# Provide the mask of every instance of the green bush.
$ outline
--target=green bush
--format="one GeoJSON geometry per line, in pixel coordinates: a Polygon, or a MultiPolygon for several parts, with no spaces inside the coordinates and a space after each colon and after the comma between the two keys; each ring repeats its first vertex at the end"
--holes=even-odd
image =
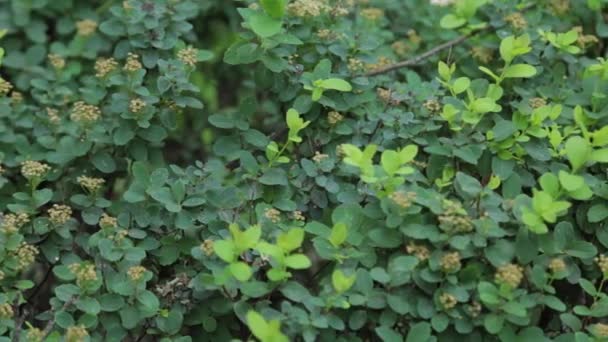
{"type": "Polygon", "coordinates": [[[0,341],[408,341],[608,341],[608,100],[607,19],[607,0],[248,0],[244,1],[146,0],[0,0],[1,58],[0,77],[0,341]]]}

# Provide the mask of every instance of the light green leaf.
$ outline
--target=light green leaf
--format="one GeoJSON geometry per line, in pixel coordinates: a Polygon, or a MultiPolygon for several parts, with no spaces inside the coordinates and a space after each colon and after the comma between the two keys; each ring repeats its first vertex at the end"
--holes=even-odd
{"type": "Polygon", "coordinates": [[[285,11],[287,0],[260,0],[263,9],[272,17],[278,19],[283,17],[285,13],[285,11]]]}
{"type": "Polygon", "coordinates": [[[325,89],[329,89],[336,90],[344,92],[349,92],[353,89],[350,83],[344,80],[336,78],[330,78],[328,79],[324,79],[319,82],[319,86],[325,89]]]}
{"type": "Polygon", "coordinates": [[[458,77],[454,82],[452,86],[455,93],[459,94],[465,91],[469,88],[470,84],[470,79],[467,77],[458,77]]]}
{"type": "Polygon", "coordinates": [[[221,259],[229,263],[233,262],[235,258],[235,247],[233,242],[229,240],[219,240],[214,242],[213,247],[215,254],[221,259]]]}
{"type": "Polygon", "coordinates": [[[332,273],[332,284],[337,293],[343,293],[350,289],[354,283],[356,279],[356,275],[354,274],[350,276],[346,276],[341,270],[337,269],[332,273]]]}
{"type": "Polygon", "coordinates": [[[586,163],[590,158],[592,151],[591,147],[588,141],[583,138],[578,136],[571,137],[566,143],[565,146],[566,155],[572,166],[573,172],[577,171],[586,164],[586,163]]]}
{"type": "Polygon", "coordinates": [[[515,64],[508,67],[504,71],[503,77],[508,78],[528,78],[536,75],[536,70],[533,66],[526,64],[515,64]]]}
{"type": "Polygon", "coordinates": [[[264,13],[258,12],[253,12],[249,18],[248,23],[252,30],[259,36],[263,38],[267,38],[273,36],[277,34],[281,31],[282,21],[271,17],[264,13]]]}
{"type": "Polygon", "coordinates": [[[446,14],[440,21],[440,26],[443,28],[448,29],[452,29],[457,28],[467,23],[466,19],[457,16],[453,14],[446,14]]]}
{"type": "Polygon", "coordinates": [[[280,233],[277,237],[277,245],[281,248],[286,252],[289,252],[296,249],[300,247],[304,239],[305,233],[304,229],[300,228],[293,228],[288,231],[284,233],[280,233]]]}
{"type": "Polygon", "coordinates": [[[237,262],[229,264],[229,268],[231,273],[238,281],[244,282],[250,279],[252,275],[252,273],[251,269],[249,265],[243,262],[237,262]]]}
{"type": "Polygon", "coordinates": [[[348,227],[343,223],[336,223],[332,228],[329,238],[330,243],[335,247],[339,247],[346,239],[348,235],[348,227]]]}
{"type": "Polygon", "coordinates": [[[311,262],[309,258],[305,255],[303,254],[292,254],[294,255],[287,256],[285,259],[285,264],[288,268],[297,269],[306,269],[310,267],[311,266],[311,262]]]}

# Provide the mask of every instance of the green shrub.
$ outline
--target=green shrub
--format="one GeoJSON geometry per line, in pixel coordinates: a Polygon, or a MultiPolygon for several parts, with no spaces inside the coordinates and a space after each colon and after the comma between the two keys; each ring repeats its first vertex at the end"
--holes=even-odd
{"type": "Polygon", "coordinates": [[[239,1],[150,0],[102,1],[46,0],[0,0],[1,53],[0,80],[0,330],[0,341],[410,341],[608,341],[608,127],[608,62],[605,58],[608,29],[605,0],[400,0],[255,0],[239,1]]]}

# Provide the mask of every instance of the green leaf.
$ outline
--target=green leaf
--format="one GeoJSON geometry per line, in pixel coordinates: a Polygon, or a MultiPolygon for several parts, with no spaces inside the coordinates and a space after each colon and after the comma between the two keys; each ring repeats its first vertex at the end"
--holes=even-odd
{"type": "Polygon", "coordinates": [[[301,118],[299,113],[294,109],[292,108],[287,111],[286,120],[289,130],[288,140],[298,143],[302,141],[301,137],[297,136],[299,132],[310,124],[310,121],[305,121],[301,118]]]}
{"type": "Polygon", "coordinates": [[[332,273],[332,284],[337,293],[343,293],[350,289],[354,283],[356,279],[356,275],[354,274],[350,276],[346,276],[341,270],[337,269],[332,273]]]}
{"type": "Polygon", "coordinates": [[[285,11],[287,0],[260,0],[262,7],[271,17],[276,18],[278,19],[283,17],[285,13],[285,11]]]}
{"type": "Polygon", "coordinates": [[[590,159],[597,162],[604,163],[608,163],[608,148],[602,148],[604,149],[600,149],[594,150],[591,154],[590,159]]]}
{"type": "Polygon", "coordinates": [[[600,203],[602,204],[596,204],[591,207],[588,211],[587,214],[587,218],[589,222],[594,223],[600,222],[608,218],[608,207],[606,204],[600,203]]]}
{"type": "Polygon", "coordinates": [[[267,38],[275,35],[281,32],[282,25],[282,21],[271,17],[264,13],[258,12],[253,12],[248,19],[248,23],[253,31],[259,36],[263,38],[267,38]]]}
{"type": "Polygon", "coordinates": [[[406,339],[406,342],[428,342],[431,338],[431,325],[426,322],[421,322],[415,324],[411,326],[406,339]]]}
{"type": "Polygon", "coordinates": [[[233,242],[229,240],[219,240],[214,242],[213,247],[215,254],[223,260],[231,264],[235,259],[235,247],[233,242]]]}
{"type": "Polygon", "coordinates": [[[488,332],[495,335],[499,333],[502,329],[504,324],[504,317],[501,315],[492,313],[487,315],[484,319],[484,326],[488,332]]]}
{"type": "Polygon", "coordinates": [[[387,342],[398,342],[403,341],[403,339],[402,335],[397,332],[389,327],[387,326],[382,326],[375,328],[375,331],[382,341],[387,342]]]}
{"type": "Polygon", "coordinates": [[[381,164],[384,170],[389,176],[393,176],[399,169],[401,165],[399,155],[396,151],[390,150],[385,150],[381,156],[381,164]]]}
{"type": "Polygon", "coordinates": [[[330,78],[328,79],[320,80],[319,85],[321,87],[325,89],[329,89],[334,90],[345,92],[349,92],[353,89],[350,83],[344,80],[337,78],[330,78]]]}
{"type": "Polygon", "coordinates": [[[348,235],[348,227],[343,223],[336,223],[332,228],[329,238],[330,243],[335,247],[339,247],[346,239],[348,235]]]}
{"type": "Polygon", "coordinates": [[[408,163],[413,160],[416,156],[418,152],[418,146],[416,145],[407,145],[399,151],[399,160],[401,164],[405,164],[408,163]]]}
{"type": "Polygon", "coordinates": [[[262,342],[288,342],[289,340],[285,335],[281,333],[280,328],[280,322],[276,320],[266,321],[263,316],[256,312],[252,310],[247,312],[246,317],[247,324],[253,335],[257,338],[262,342]]]}
{"type": "Polygon", "coordinates": [[[467,22],[466,19],[459,17],[453,14],[448,14],[444,16],[443,16],[441,20],[440,21],[440,25],[442,28],[449,29],[454,29],[464,25],[467,22]]]}
{"type": "Polygon", "coordinates": [[[294,254],[285,258],[285,264],[288,268],[297,269],[306,269],[310,267],[311,266],[311,262],[309,258],[305,255],[303,254],[294,254]]]}
{"type": "Polygon", "coordinates": [[[84,297],[82,298],[78,298],[80,299],[76,302],[76,306],[79,310],[92,315],[96,315],[101,311],[101,307],[99,302],[95,298],[89,297],[84,297]]]}
{"type": "Polygon", "coordinates": [[[454,82],[452,86],[455,93],[459,94],[465,91],[469,88],[470,84],[471,83],[469,78],[465,77],[458,77],[454,82]]]}
{"type": "Polygon", "coordinates": [[[229,267],[231,274],[238,280],[242,282],[244,282],[250,279],[252,275],[252,272],[250,266],[243,262],[236,262],[230,264],[229,267]]]}
{"type": "Polygon", "coordinates": [[[472,197],[477,196],[483,189],[479,181],[476,179],[466,174],[461,172],[457,172],[455,179],[456,179],[456,183],[463,192],[472,197]]]}
{"type": "Polygon", "coordinates": [[[583,138],[578,136],[569,138],[565,145],[565,149],[566,155],[572,166],[573,172],[577,171],[586,164],[586,163],[590,158],[591,152],[591,147],[588,141],[583,138]]]}
{"type": "Polygon", "coordinates": [[[146,290],[139,292],[137,295],[137,299],[146,309],[147,310],[154,313],[159,309],[160,303],[158,299],[151,291],[146,290]]]}
{"type": "Polygon", "coordinates": [[[586,185],[583,177],[575,175],[570,174],[562,170],[563,171],[559,171],[558,177],[559,176],[560,183],[565,190],[570,191],[575,191],[580,188],[586,185]]]}
{"type": "Polygon", "coordinates": [[[511,65],[504,70],[503,76],[506,78],[528,78],[532,77],[536,74],[537,70],[533,66],[526,64],[515,64],[511,65]]]}
{"type": "Polygon", "coordinates": [[[93,165],[99,170],[102,172],[107,173],[111,173],[115,171],[116,169],[116,165],[113,158],[107,153],[103,152],[102,153],[98,153],[93,156],[92,161],[93,165]]]}
{"type": "Polygon", "coordinates": [[[304,240],[305,233],[304,229],[300,228],[293,228],[288,231],[284,233],[280,233],[277,237],[277,245],[282,248],[285,252],[289,252],[294,250],[300,247],[304,240]]]}

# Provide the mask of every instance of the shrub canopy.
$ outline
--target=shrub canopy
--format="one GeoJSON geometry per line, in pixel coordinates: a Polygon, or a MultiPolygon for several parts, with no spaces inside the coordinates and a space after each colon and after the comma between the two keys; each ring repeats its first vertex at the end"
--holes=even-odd
{"type": "Polygon", "coordinates": [[[486,0],[267,0],[226,1],[162,0],[90,1],[56,0],[6,0],[0,2],[0,59],[0,341],[311,341],[604,341],[608,339],[608,173],[608,60],[604,60],[608,31],[605,0],[490,1],[486,0]]]}

